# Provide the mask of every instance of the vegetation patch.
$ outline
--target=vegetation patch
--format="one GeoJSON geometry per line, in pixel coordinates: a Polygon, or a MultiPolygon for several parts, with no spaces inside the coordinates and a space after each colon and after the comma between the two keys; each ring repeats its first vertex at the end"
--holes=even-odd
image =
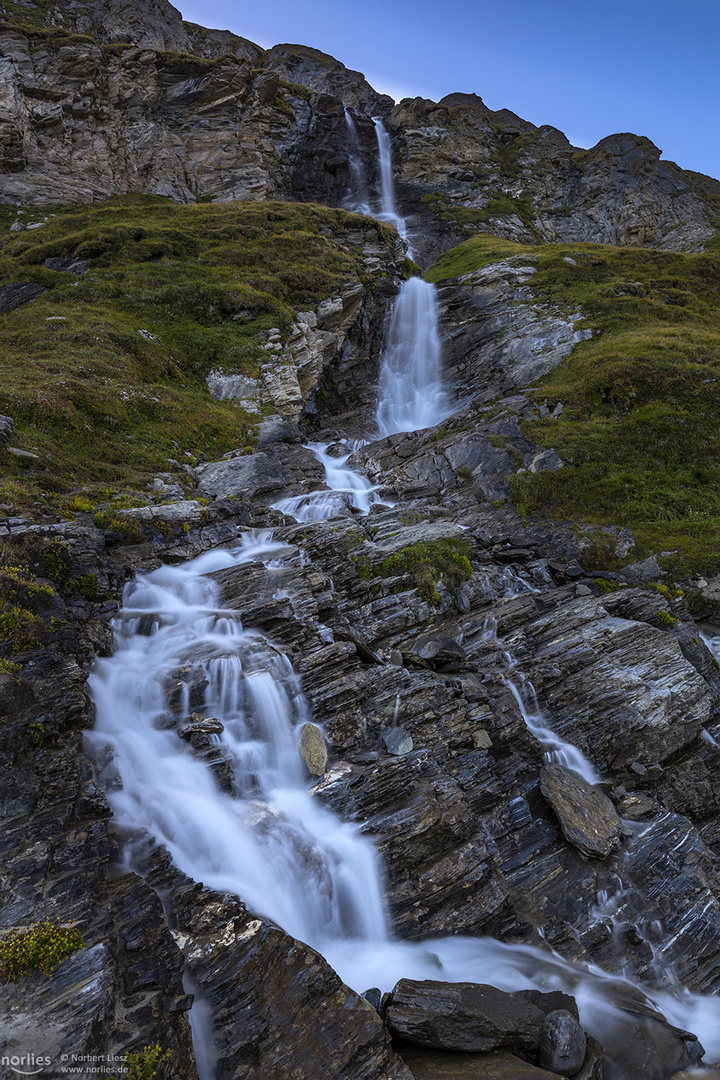
{"type": "Polygon", "coordinates": [[[163,1051],[158,1043],[153,1046],[147,1046],[138,1052],[126,1054],[123,1060],[122,1080],[156,1080],[158,1073],[158,1067],[165,1061],[171,1058],[171,1050],[163,1051]]]}
{"type": "Polygon", "coordinates": [[[538,299],[560,314],[581,309],[594,336],[576,346],[568,359],[539,381],[541,399],[564,404],[561,416],[523,423],[525,434],[540,446],[555,448],[566,466],[558,472],[524,473],[511,478],[511,492],[522,514],[629,527],[639,544],[634,557],[671,550],[665,565],[675,573],[716,570],[720,564],[720,370],[720,253],[688,254],[588,244],[525,246],[478,236],[443,256],[427,276],[435,281],[465,273],[512,254],[533,258],[538,271],[529,284],[538,299]]]}
{"type": "Polygon", "coordinates": [[[461,538],[452,537],[434,541],[420,542],[386,558],[380,565],[379,572],[382,577],[393,577],[408,574],[412,575],[420,596],[438,607],[442,602],[436,586],[440,580],[449,588],[456,588],[471,577],[472,569],[469,557],[471,552],[470,544],[461,538]]]}
{"type": "Polygon", "coordinates": [[[26,928],[14,929],[0,936],[0,982],[14,982],[36,971],[49,975],[60,962],[83,946],[83,938],[78,930],[47,920],[26,928]]]}
{"type": "Polygon", "coordinates": [[[49,289],[42,297],[1,317],[0,362],[0,412],[15,419],[14,445],[37,456],[19,458],[0,448],[0,499],[20,507],[39,501],[57,508],[82,486],[80,512],[95,508],[117,490],[145,494],[152,475],[170,470],[183,479],[182,464],[207,457],[213,459],[238,446],[252,446],[258,416],[210,397],[205,379],[212,368],[256,377],[269,354],[262,348],[268,329],[289,330],[294,310],[313,307],[360,277],[362,253],[344,246],[347,230],[357,231],[357,216],[311,204],[259,202],[183,206],[157,196],[127,195],[89,206],[32,208],[20,212],[21,223],[45,219],[41,228],[10,233],[16,210],[0,220],[0,282],[39,282],[49,289]],[[46,259],[83,260],[89,268],[82,276],[48,269],[46,259]]]}

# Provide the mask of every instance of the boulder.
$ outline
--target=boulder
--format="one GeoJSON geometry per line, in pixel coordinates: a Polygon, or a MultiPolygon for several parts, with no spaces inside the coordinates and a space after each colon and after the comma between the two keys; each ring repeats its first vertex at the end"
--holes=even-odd
{"type": "Polygon", "coordinates": [[[552,1072],[572,1077],[578,1073],[584,1064],[586,1055],[586,1035],[575,1018],[562,1008],[550,1012],[546,1015],[542,1030],[540,1056],[540,1064],[552,1072]]]}
{"type": "Polygon", "coordinates": [[[612,803],[603,793],[566,767],[555,763],[544,765],[541,774],[541,792],[556,814],[566,839],[583,854],[592,858],[604,858],[619,847],[621,840],[621,823],[612,803]]]}
{"type": "Polygon", "coordinates": [[[309,773],[313,776],[322,776],[325,772],[327,766],[328,756],[327,748],[321,733],[317,726],[311,723],[306,723],[301,727],[298,744],[299,751],[309,773]]]}
{"type": "Polygon", "coordinates": [[[403,756],[411,752],[413,748],[413,740],[409,733],[403,728],[399,726],[393,726],[383,733],[383,742],[388,753],[395,756],[403,756]]]}
{"type": "Polygon", "coordinates": [[[471,983],[451,983],[429,980],[421,981],[402,979],[395,986],[386,1010],[386,1021],[392,1034],[416,1045],[445,1050],[475,1052],[519,1045],[527,1049],[536,1049],[539,1045],[545,1017],[541,1010],[518,995],[507,993],[491,986],[471,983]]]}

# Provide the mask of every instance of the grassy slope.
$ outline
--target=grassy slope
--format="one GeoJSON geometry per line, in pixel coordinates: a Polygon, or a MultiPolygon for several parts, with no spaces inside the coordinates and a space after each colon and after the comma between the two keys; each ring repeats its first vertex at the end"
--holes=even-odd
{"type": "Polygon", "coordinates": [[[293,310],[311,307],[360,275],[358,255],[342,245],[346,228],[358,222],[352,214],[307,204],[258,203],[182,206],[158,197],[132,194],[90,206],[37,208],[22,213],[22,222],[46,221],[40,228],[9,232],[16,209],[0,208],[0,282],[37,282],[50,287],[42,297],[0,318],[0,411],[15,419],[14,445],[37,454],[39,460],[19,459],[0,449],[0,500],[16,505],[61,500],[67,493],[83,488],[91,501],[102,502],[108,489],[147,491],[148,480],[159,471],[173,471],[169,458],[184,462],[204,452],[211,458],[251,441],[255,417],[228,403],[211,400],[204,379],[212,367],[255,375],[268,356],[261,348],[263,330],[289,328],[293,310]],[[45,268],[46,258],[77,256],[89,261],[90,271],[79,278],[45,268]]]}
{"type": "Polygon", "coordinates": [[[677,568],[708,570],[720,567],[720,254],[715,251],[693,255],[585,244],[526,247],[489,237],[477,237],[445,254],[427,275],[430,281],[441,281],[517,254],[539,266],[531,287],[538,298],[559,309],[581,307],[596,335],[575,347],[570,357],[540,382],[540,395],[552,405],[561,400],[565,407],[559,420],[542,420],[526,425],[527,434],[539,445],[556,448],[567,465],[561,472],[518,475],[512,487],[520,511],[557,518],[631,527],[644,553],[674,550],[677,568]]]}

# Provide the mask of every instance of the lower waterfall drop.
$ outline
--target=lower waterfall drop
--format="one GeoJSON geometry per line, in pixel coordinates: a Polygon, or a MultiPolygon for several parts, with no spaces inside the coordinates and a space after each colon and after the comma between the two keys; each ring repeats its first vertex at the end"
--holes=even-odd
{"type": "Polygon", "coordinates": [[[442,384],[441,371],[441,346],[438,327],[438,317],[434,286],[417,277],[412,277],[403,284],[392,311],[387,341],[381,364],[376,422],[381,436],[424,429],[436,425],[449,414],[448,398],[442,384]]]}
{"type": "MultiPolygon", "coordinates": [[[[306,703],[287,657],[261,634],[242,627],[237,612],[220,607],[218,584],[206,575],[252,560],[275,561],[288,555],[288,547],[261,533],[232,551],[212,551],[181,567],[164,566],[126,586],[125,604],[116,621],[116,651],[112,657],[97,660],[89,683],[97,714],[96,728],[87,736],[100,757],[112,753],[103,778],[117,824],[166,848],[181,871],[215,889],[237,895],[248,906],[319,950],[347,984],[360,993],[372,985],[388,991],[400,977],[490,983],[505,991],[561,989],[576,996],[583,1026],[605,1046],[609,1062],[636,1034],[639,1014],[660,1010],[672,1024],[697,1033],[711,1061],[720,1057],[720,999],[684,993],[678,995],[641,988],[598,969],[569,963],[550,950],[522,944],[505,944],[489,938],[450,937],[414,944],[395,940],[387,933],[379,863],[371,842],[318,804],[305,788],[295,731],[308,720],[306,703]],[[176,730],[194,707],[216,722],[221,749],[232,762],[233,793],[220,789],[206,763],[196,758],[176,730]]],[[[630,1080],[619,1066],[611,1074],[618,1080],[630,1080]]]]}

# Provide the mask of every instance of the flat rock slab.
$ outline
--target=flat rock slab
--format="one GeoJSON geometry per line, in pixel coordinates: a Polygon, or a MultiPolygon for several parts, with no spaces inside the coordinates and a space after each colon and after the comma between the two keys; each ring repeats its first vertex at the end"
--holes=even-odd
{"type": "Polygon", "coordinates": [[[416,1080],[563,1080],[557,1073],[548,1072],[524,1061],[505,1051],[495,1051],[479,1054],[460,1053],[426,1050],[408,1046],[400,1049],[399,1054],[408,1066],[416,1080]]]}
{"type": "Polygon", "coordinates": [[[519,1045],[533,1050],[539,1046],[545,1014],[523,997],[501,991],[493,986],[469,983],[450,983],[428,980],[421,981],[402,979],[394,988],[386,1012],[386,1022],[393,1035],[421,1046],[445,1050],[475,1052],[519,1045]]]}
{"type": "Polygon", "coordinates": [[[543,767],[540,778],[541,792],[558,817],[562,831],[568,841],[583,854],[592,858],[604,858],[620,846],[622,833],[620,820],[611,801],[603,793],[566,767],[556,763],[550,763],[543,767]]]}

